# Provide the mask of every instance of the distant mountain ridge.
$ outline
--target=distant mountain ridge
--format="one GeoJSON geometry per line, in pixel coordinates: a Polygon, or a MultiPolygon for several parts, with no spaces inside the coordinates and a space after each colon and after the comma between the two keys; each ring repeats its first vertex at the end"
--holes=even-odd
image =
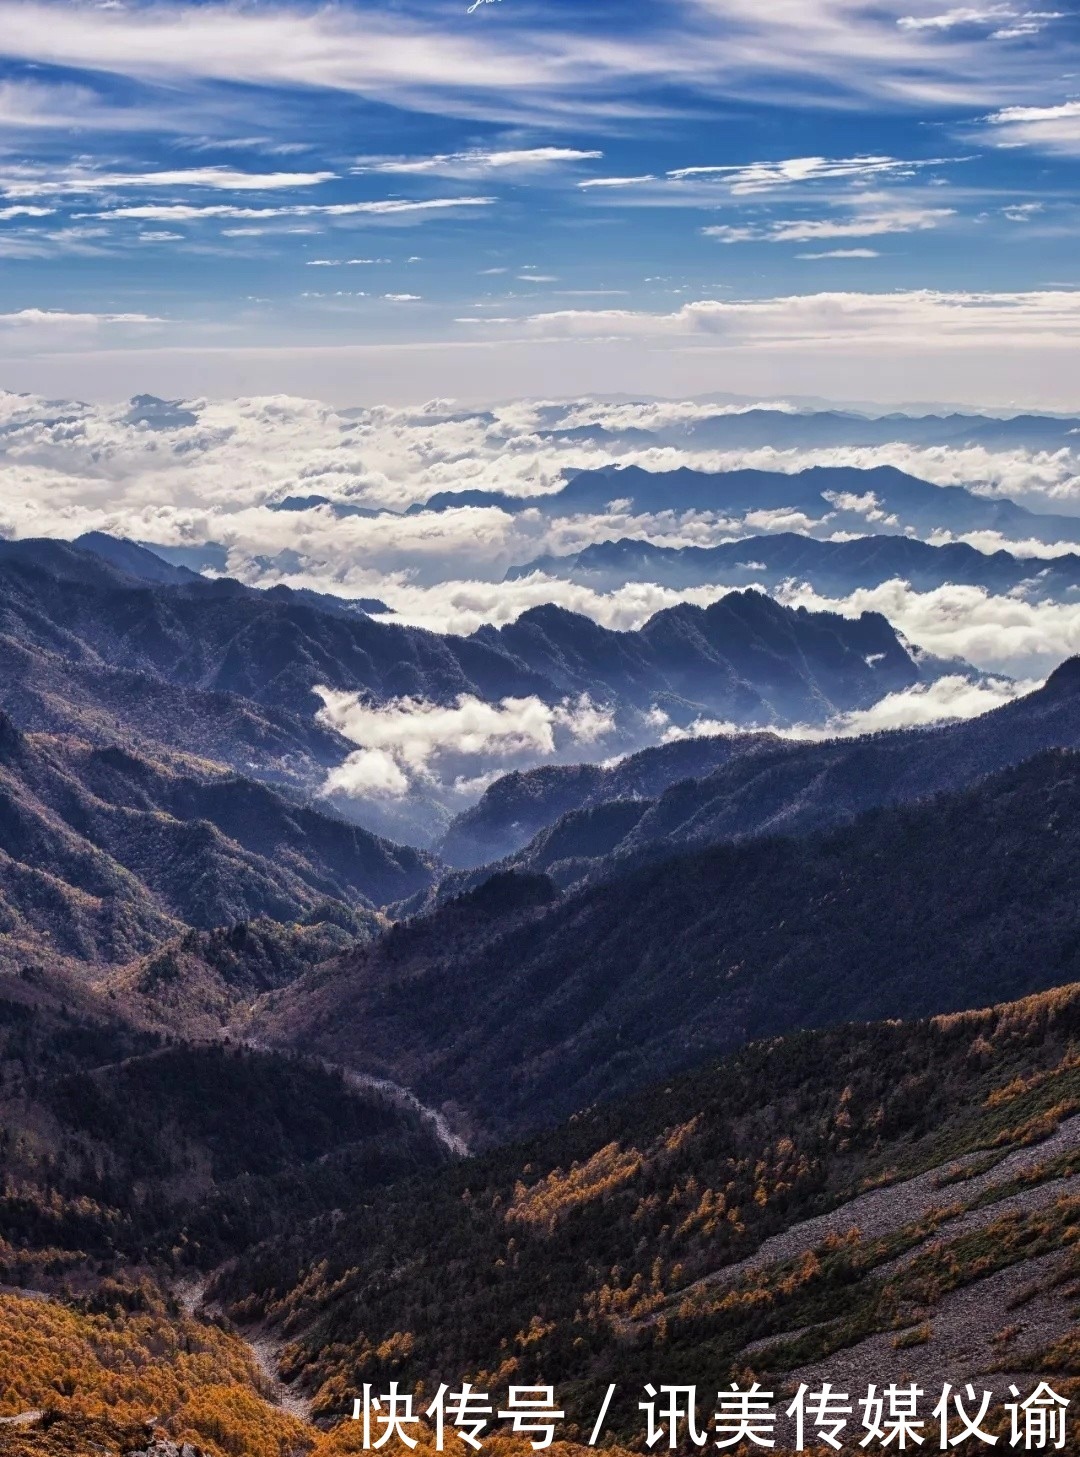
{"type": "MultiPolygon", "coordinates": [[[[534,694],[550,704],[574,693],[641,708],[663,700],[680,713],[721,712],[738,720],[786,721],[793,716],[819,721],[837,711],[868,705],[888,691],[911,685],[936,671],[925,657],[917,662],[882,616],[868,613],[857,619],[785,608],[756,592],[734,593],[704,609],[686,604],[658,613],[637,632],[617,632],[557,606],[535,607],[506,627],[483,627],[467,638],[373,620],[333,598],[328,606],[282,589],[261,592],[231,580],[135,578],[97,553],[51,540],[0,543],[0,667],[7,658],[9,683],[25,685],[19,718],[30,727],[59,726],[38,694],[52,663],[91,671],[85,690],[117,673],[136,674],[200,695],[232,695],[238,720],[252,713],[292,739],[297,751],[323,758],[339,740],[311,723],[321,703],[312,690],[318,685],[362,693],[371,703],[409,696],[447,704],[466,692],[488,701],[534,694]]],[[[130,566],[127,548],[110,555],[130,566]]]]}
{"type": "Polygon", "coordinates": [[[481,627],[469,641],[499,647],[557,686],[559,694],[586,692],[601,701],[618,696],[645,710],[659,704],[681,720],[688,711],[717,712],[741,722],[821,721],[855,698],[867,706],[888,691],[913,685],[923,675],[884,617],[868,612],[855,619],[784,607],[759,592],[731,592],[705,609],[685,602],[657,613],[635,632],[612,631],[583,616],[552,605],[531,609],[506,627],[481,627]]]}
{"type": "Polygon", "coordinates": [[[1026,413],[1012,416],[973,415],[960,412],[919,414],[896,412],[876,414],[837,409],[774,410],[763,407],[721,411],[705,417],[652,421],[647,429],[588,424],[575,430],[554,426],[545,433],[552,438],[589,438],[610,442],[639,438],[699,449],[721,449],[871,447],[900,442],[924,446],[982,446],[989,449],[1022,448],[1040,450],[1074,448],[1080,431],[1080,418],[1026,413]]]}
{"type": "Polygon", "coordinates": [[[902,534],[907,529],[928,533],[944,529],[955,532],[998,531],[1010,537],[1050,542],[1080,540],[1080,517],[1036,513],[1004,496],[978,494],[962,486],[938,486],[891,466],[872,467],[816,466],[790,473],[750,469],[711,472],[684,467],[665,472],[652,472],[636,465],[611,465],[574,473],[557,492],[520,497],[494,491],[439,492],[415,510],[443,511],[463,506],[496,506],[510,514],[532,509],[554,517],[605,513],[613,502],[627,503],[620,508],[638,515],[672,511],[706,511],[739,519],[753,512],[794,512],[819,525],[827,516],[830,533],[841,529],[866,531],[869,524],[877,534],[902,534]]]}
{"type": "Polygon", "coordinates": [[[920,592],[951,584],[979,586],[994,594],[1006,594],[1023,586],[1028,600],[1071,600],[1080,586],[1080,553],[1043,557],[1018,557],[1002,549],[988,554],[962,542],[934,545],[903,535],[866,535],[851,540],[831,541],[787,532],[746,537],[711,547],[670,547],[630,538],[595,543],[578,552],[562,556],[543,556],[507,571],[507,580],[521,579],[535,572],[608,591],[635,580],[681,589],[720,584],[735,588],[759,584],[773,589],[789,581],[805,582],[820,593],[842,596],[895,579],[904,580],[920,592]]]}

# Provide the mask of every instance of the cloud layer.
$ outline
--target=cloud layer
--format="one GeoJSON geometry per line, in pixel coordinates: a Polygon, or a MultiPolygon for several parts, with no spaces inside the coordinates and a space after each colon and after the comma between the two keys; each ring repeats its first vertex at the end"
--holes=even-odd
{"type": "Polygon", "coordinates": [[[405,697],[380,706],[365,704],[358,695],[322,688],[316,690],[325,704],[318,717],[360,747],[328,775],[323,792],[330,797],[399,799],[420,790],[452,806],[464,797],[475,797],[491,779],[513,767],[529,767],[584,748],[594,757],[615,726],[612,714],[593,705],[587,697],[551,706],[532,696],[487,703],[471,695],[461,695],[451,707],[405,697]]]}
{"type": "MultiPolygon", "coordinates": [[[[723,586],[683,591],[637,582],[607,594],[545,574],[504,582],[508,569],[544,555],[566,555],[596,541],[634,538],[671,546],[710,545],[760,532],[807,529],[817,532],[892,529],[870,497],[835,497],[836,524],[810,522],[794,511],[758,510],[734,520],[717,513],[673,510],[642,516],[616,500],[599,513],[555,518],[534,510],[512,513],[493,506],[424,513],[415,506],[437,492],[479,488],[528,495],[558,490],[565,473],[618,459],[653,470],[757,468],[791,472],[811,465],[896,466],[941,485],[974,484],[982,493],[1013,496],[1037,510],[1080,512],[1080,460],[1073,451],[909,446],[713,450],[693,445],[703,421],[743,407],[691,401],[512,403],[487,412],[470,412],[438,400],[416,410],[373,409],[342,413],[313,401],[285,397],[191,402],[151,410],[58,403],[0,394],[0,532],[73,537],[91,529],[197,552],[208,542],[219,550],[210,563],[256,585],[276,582],[385,599],[405,621],[435,629],[471,632],[485,622],[506,623],[531,607],[553,600],[615,628],[631,629],[676,600],[711,601],[723,586]],[[595,441],[580,434],[598,426],[608,433],[595,441]]],[[[989,597],[970,587],[920,594],[897,583],[839,604],[811,595],[794,583],[789,600],[848,610],[879,609],[920,646],[1028,677],[1080,646],[1080,606],[989,597]]],[[[1044,558],[1073,548],[980,532],[968,538],[976,547],[1044,558]]],[[[75,318],[73,327],[102,327],[102,320],[75,318]]],[[[952,539],[945,531],[930,531],[931,542],[952,539]]]]}
{"type": "MultiPolygon", "coordinates": [[[[96,529],[188,553],[184,559],[265,587],[276,583],[384,600],[404,623],[465,634],[552,601],[614,629],[631,630],[682,600],[705,606],[726,591],[724,582],[681,590],[641,581],[604,591],[559,577],[556,565],[504,581],[508,569],[544,555],[558,557],[599,541],[629,538],[671,546],[708,545],[774,531],[812,530],[818,537],[901,529],[871,491],[833,491],[821,520],[764,504],[736,518],[696,508],[638,514],[616,495],[602,510],[563,517],[490,505],[427,512],[419,506],[434,493],[479,488],[530,496],[558,491],[567,473],[617,460],[654,470],[759,468],[789,473],[812,465],[897,466],[940,485],[967,484],[985,495],[1019,497],[1036,510],[1080,512],[1080,459],[1072,448],[886,445],[714,450],[702,444],[712,423],[737,422],[750,405],[693,400],[515,401],[478,413],[439,399],[410,410],[379,408],[340,412],[318,402],[287,397],[171,402],[148,399],[107,407],[0,394],[0,533],[69,537],[96,529]]],[[[326,786],[334,798],[387,806],[387,816],[419,796],[448,812],[465,804],[497,771],[563,758],[601,757],[624,745],[605,710],[586,700],[550,707],[531,697],[487,704],[465,696],[451,707],[405,701],[374,709],[357,696],[324,692],[324,717],[357,746],[326,786]]],[[[979,713],[1022,689],[1001,679],[1037,680],[1080,647],[1080,600],[1041,601],[1021,590],[1006,597],[956,584],[922,592],[901,579],[839,597],[827,595],[794,578],[775,594],[789,604],[850,615],[879,611],[920,650],[965,660],[995,677],[977,684],[957,674],[829,724],[828,732],[853,733],[979,713]]],[[[1076,548],[983,531],[970,536],[972,546],[1030,557],[1033,579],[1045,559],[1076,548]]],[[[759,402],[782,419],[796,414],[792,401],[759,402]]],[[[660,718],[640,728],[655,740],[666,731],[660,718]]],[[[137,326],[76,318],[78,327],[137,326]]],[[[933,543],[954,539],[937,527],[925,533],[933,543]]],[[[701,723],[694,732],[721,732],[723,725],[701,723]]],[[[402,820],[379,822],[401,834],[402,820]]]]}
{"type": "MultiPolygon", "coordinates": [[[[789,729],[771,730],[779,737],[797,740],[822,740],[853,737],[876,732],[923,727],[933,724],[977,717],[1041,687],[1041,679],[1023,680],[987,678],[977,682],[960,674],[944,676],[929,684],[921,684],[888,694],[872,707],[835,716],[823,726],[796,725],[789,729]]],[[[673,727],[663,734],[664,741],[669,742],[684,738],[749,732],[736,724],[699,718],[686,730],[673,727]]]]}

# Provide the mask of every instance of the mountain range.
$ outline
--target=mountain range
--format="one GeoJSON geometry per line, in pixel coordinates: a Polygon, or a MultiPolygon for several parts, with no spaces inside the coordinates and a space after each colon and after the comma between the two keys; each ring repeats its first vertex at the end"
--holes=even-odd
{"type": "MultiPolygon", "coordinates": [[[[204,695],[252,704],[254,714],[291,729],[295,740],[326,753],[332,740],[305,740],[321,701],[312,690],[318,685],[362,693],[373,703],[408,697],[446,703],[465,692],[487,701],[532,694],[554,703],[575,692],[640,706],[663,698],[744,718],[749,712],[776,718],[794,713],[815,715],[871,703],[884,692],[920,681],[920,668],[883,617],[869,612],[856,619],[784,608],[759,592],[734,593],[704,609],[685,604],[658,613],[638,632],[617,632],[557,606],[535,607],[505,627],[483,627],[470,636],[441,635],[298,599],[288,588],[252,589],[230,579],[134,577],[94,550],[56,541],[0,543],[0,644],[12,664],[11,678],[25,682],[24,718],[49,716],[48,695],[36,685],[49,681],[49,662],[93,668],[93,681],[119,673],[204,695]]],[[[121,689],[103,690],[101,712],[109,712],[121,689]]],[[[142,550],[126,543],[120,559],[142,550]]],[[[171,724],[167,732],[175,739],[184,727],[171,724]]]]}
{"type": "Polygon", "coordinates": [[[874,810],[838,829],[796,837],[766,836],[678,853],[561,896],[547,876],[506,870],[478,888],[267,995],[242,1026],[246,1035],[394,1079],[457,1118],[470,1141],[544,1125],[753,1039],[774,1037],[801,1027],[952,1011],[1080,979],[1080,927],[1073,909],[1072,883],[1080,865],[1080,753],[1058,749],[934,800],[874,810]]]}
{"type": "MultiPolygon", "coordinates": [[[[551,604],[467,637],[424,632],[385,618],[381,604],[205,578],[134,543],[94,534],[77,542],[0,541],[0,1350],[2,1457],[344,1457],[359,1441],[349,1414],[363,1383],[556,1384],[567,1411],[561,1457],[585,1457],[589,1426],[610,1383],[619,1388],[605,1436],[615,1457],[646,1449],[637,1389],[646,1382],[759,1381],[787,1396],[799,1382],[1034,1385],[1080,1390],[1075,1318],[1080,1159],[1080,658],[1065,661],[1040,689],[972,720],[852,738],[798,739],[777,730],[846,713],[968,667],[920,653],[882,617],[795,611],[744,585],[705,608],[680,604],[623,633],[551,604]],[[323,687],[351,696],[370,714],[520,698],[601,705],[625,734],[647,722],[671,740],[601,764],[552,764],[499,776],[446,828],[428,813],[433,851],[395,844],[360,827],[371,806],[327,800],[326,775],[363,747],[320,716],[323,687]],[[698,736],[704,718],[753,728],[698,736]]],[[[897,535],[846,543],[764,537],[758,561],[826,584],[888,572],[1017,590],[1023,558],[932,548],[897,535]]],[[[146,398],[131,406],[146,430],[172,429],[180,407],[146,398]]],[[[604,492],[622,473],[595,473],[577,493],[604,492]]],[[[529,1457],[525,1441],[502,1435],[500,1457],[529,1457]]],[[[1047,593],[1067,600],[1070,555],[1047,593]]],[[[589,549],[567,570],[604,573],[589,549]]],[[[680,481],[704,500],[717,477],[680,481]]],[[[671,483],[641,472],[655,502],[671,483]]],[[[959,514],[989,499],[964,492],[959,514]]],[[[688,571],[728,570],[692,557],[688,571]]]]}
{"type": "Polygon", "coordinates": [[[841,596],[899,579],[924,593],[948,584],[977,586],[994,595],[1023,591],[1024,599],[1073,601],[1080,586],[1080,553],[1040,558],[1020,557],[1006,551],[984,552],[961,542],[935,546],[908,536],[871,535],[848,540],[820,540],[791,532],[747,537],[712,547],[670,547],[630,538],[595,543],[568,556],[543,556],[508,571],[507,580],[526,578],[534,572],[577,582],[599,591],[611,591],[631,581],[654,583],[678,589],[721,584],[732,588],[757,584],[772,589],[791,581],[810,584],[819,594],[841,596]]]}
{"type": "Polygon", "coordinates": [[[655,850],[772,833],[801,833],[839,824],[872,807],[915,800],[964,785],[1053,747],[1080,748],[1080,659],[1069,659],[1037,690],[970,720],[821,741],[784,739],[768,732],[675,741],[624,759],[615,765],[546,766],[498,778],[473,806],[454,819],[438,845],[439,855],[453,867],[478,867],[469,874],[444,877],[438,895],[457,893],[497,869],[543,870],[561,882],[616,870],[655,850]]]}
{"type": "Polygon", "coordinates": [[[978,493],[965,486],[937,486],[889,465],[870,468],[819,466],[789,473],[747,469],[712,472],[685,467],[656,473],[635,465],[609,465],[596,469],[577,471],[555,492],[518,496],[476,489],[437,493],[412,511],[443,511],[454,508],[494,506],[511,514],[531,510],[555,517],[608,514],[616,501],[621,512],[639,515],[694,511],[714,513],[754,527],[753,513],[796,513],[804,520],[798,529],[808,531],[826,524],[830,535],[845,529],[882,534],[994,531],[1013,539],[1047,542],[1080,541],[1080,518],[1034,512],[1004,496],[978,493]]]}
{"type": "MultiPolygon", "coordinates": [[[[164,750],[206,760],[304,797],[322,793],[329,775],[357,748],[324,711],[323,689],[351,695],[368,709],[405,701],[452,706],[468,698],[491,704],[531,698],[555,708],[587,702],[603,716],[605,753],[632,750],[658,737],[657,722],[687,725],[704,716],[738,724],[823,723],[838,713],[871,706],[888,693],[931,681],[956,666],[910,648],[879,613],[855,618],[788,608],[755,591],[728,594],[704,609],[684,603],[656,614],[637,631],[614,631],[556,605],[533,608],[505,627],[484,626],[469,636],[439,634],[370,616],[354,604],[282,587],[259,590],[230,579],[207,579],[170,565],[132,543],[97,537],[75,545],[51,540],[0,541],[0,661],[6,709],[20,727],[154,758],[164,750]]],[[[338,792],[322,806],[388,836],[433,842],[452,814],[434,786],[418,783],[403,801],[338,792]]],[[[567,728],[554,748],[562,759],[573,754],[573,728],[567,728]]]]}

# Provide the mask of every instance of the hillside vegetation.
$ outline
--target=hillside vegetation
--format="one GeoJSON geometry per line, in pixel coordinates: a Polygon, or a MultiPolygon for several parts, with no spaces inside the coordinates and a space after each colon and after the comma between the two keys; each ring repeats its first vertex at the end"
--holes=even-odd
{"type": "Polygon", "coordinates": [[[145,954],[186,925],[206,929],[263,916],[284,922],[310,917],[329,901],[366,909],[413,892],[430,881],[434,862],[422,852],[393,845],[363,830],[286,799],[267,786],[238,777],[213,764],[170,753],[152,760],[116,747],[99,747],[68,738],[24,734],[0,711],[0,963],[50,954],[93,963],[120,963],[145,954]]]}
{"type": "Polygon", "coordinates": [[[30,973],[0,979],[0,1146],[5,1170],[0,1202],[0,1284],[57,1289],[62,1282],[92,1283],[98,1275],[148,1265],[159,1272],[213,1267],[219,1260],[296,1219],[350,1202],[365,1189],[445,1160],[446,1152],[430,1123],[400,1101],[347,1081],[338,1071],[276,1053],[215,1043],[175,1042],[100,1012],[87,992],[81,1004],[65,984],[30,973]]]}
{"type": "Polygon", "coordinates": [[[873,806],[908,802],[962,786],[1049,748],[1080,748],[1080,659],[1066,660],[1040,689],[972,720],[821,742],[782,739],[769,733],[701,738],[658,746],[612,766],[548,766],[496,779],[476,805],[453,821],[440,845],[445,859],[457,866],[496,861],[473,872],[450,874],[422,898],[424,904],[462,891],[497,868],[550,872],[561,885],[617,873],[676,848],[771,833],[804,833],[843,823],[873,806]],[[622,834],[617,834],[606,805],[629,800],[637,809],[621,811],[622,834]]]}
{"type": "Polygon", "coordinates": [[[921,1016],[1011,997],[1080,979],[1080,923],[1074,889],[1080,869],[1080,754],[1056,750],[967,789],[919,804],[871,811],[844,828],[801,838],[761,838],[682,854],[561,897],[546,877],[506,873],[426,917],[393,928],[375,943],[313,969],[294,985],[262,997],[245,1026],[252,1036],[392,1077],[452,1114],[469,1133],[486,1138],[549,1123],[752,1039],[856,1019],[921,1016]]]}
{"type": "Polygon", "coordinates": [[[999,1372],[1052,1374],[1059,1389],[1075,1389],[1080,1359],[1072,1310],[1080,1285],[1080,987],[1071,986],[991,1009],[915,1022],[848,1026],[760,1042],[716,1064],[575,1117],[556,1130],[382,1194],[340,1221],[323,1221],[244,1255],[216,1281],[236,1315],[267,1317],[291,1343],[282,1366],[330,1416],[362,1382],[555,1382],[579,1424],[599,1408],[608,1381],[620,1383],[612,1431],[635,1445],[643,1438],[636,1400],[644,1382],[761,1381],[769,1389],[790,1389],[805,1370],[853,1391],[898,1377],[921,1357],[927,1385],[999,1372]],[[952,1312],[970,1289],[972,1315],[950,1334],[952,1312]]]}

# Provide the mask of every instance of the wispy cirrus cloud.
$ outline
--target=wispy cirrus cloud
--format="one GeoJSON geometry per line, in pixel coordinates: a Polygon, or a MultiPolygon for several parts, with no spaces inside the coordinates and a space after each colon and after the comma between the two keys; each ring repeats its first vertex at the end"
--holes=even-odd
{"type": "Polygon", "coordinates": [[[75,217],[86,217],[170,222],[195,221],[202,219],[270,219],[286,217],[387,217],[428,214],[457,209],[475,209],[495,205],[496,197],[462,197],[417,199],[394,199],[332,204],[300,204],[258,208],[229,204],[145,204],[115,207],[88,213],[75,213],[75,217]]]}
{"type": "Polygon", "coordinates": [[[1072,157],[1080,156],[1080,100],[1070,100],[1057,105],[1007,107],[985,118],[986,133],[991,143],[1000,147],[1025,147],[1048,153],[1072,157]]]}
{"type": "Polygon", "coordinates": [[[897,21],[898,28],[911,32],[933,32],[944,33],[967,29],[989,32],[991,39],[1006,40],[1036,35],[1052,22],[1065,19],[1063,11],[1019,9],[1007,4],[995,4],[987,6],[961,6],[937,13],[922,15],[903,15],[897,21]]]}
{"type": "Polygon", "coordinates": [[[359,174],[368,173],[411,175],[427,175],[466,178],[496,173],[503,174],[543,171],[567,164],[603,158],[603,152],[552,146],[515,149],[477,149],[422,157],[382,157],[358,158],[351,171],[359,174]]]}
{"type": "Polygon", "coordinates": [[[135,172],[96,171],[81,167],[64,167],[48,170],[25,167],[0,172],[0,195],[15,198],[71,195],[75,196],[132,189],[189,189],[234,192],[288,190],[311,187],[334,179],[336,175],[333,171],[250,173],[219,165],[201,168],[189,168],[135,172]]]}
{"type": "Polygon", "coordinates": [[[29,134],[36,132],[47,134],[69,130],[111,132],[157,133],[181,130],[183,124],[175,110],[167,105],[123,104],[98,92],[90,82],[79,83],[22,76],[0,80],[0,130],[29,134]]]}
{"type": "Polygon", "coordinates": [[[443,11],[273,8],[240,10],[223,4],[72,8],[31,0],[6,0],[0,8],[0,54],[11,60],[173,86],[212,83],[344,91],[403,108],[506,120],[641,116],[651,109],[640,88],[681,86],[705,95],[748,96],[767,78],[828,104],[843,104],[842,97],[871,94],[897,105],[999,103],[1022,86],[1029,101],[1046,73],[1046,57],[985,58],[953,30],[947,47],[934,27],[898,26],[911,7],[893,3],[871,8],[850,0],[809,0],[777,10],[752,0],[700,0],[695,6],[634,9],[618,36],[586,19],[567,30],[501,13],[498,28],[443,11]]]}
{"type": "Polygon", "coordinates": [[[635,176],[619,176],[590,178],[579,181],[577,185],[581,190],[600,189],[617,189],[640,186],[644,184],[653,183],[659,180],[655,174],[643,174],[635,176]]]}
{"type": "Polygon", "coordinates": [[[669,171],[666,176],[673,181],[713,179],[723,182],[734,195],[747,195],[802,184],[834,181],[910,177],[922,170],[940,166],[950,159],[938,158],[919,160],[906,160],[877,155],[859,155],[846,158],[828,158],[820,156],[795,157],[774,162],[765,161],[743,164],[693,166],[669,171]]]}
{"type": "Polygon", "coordinates": [[[576,183],[579,190],[617,193],[625,188],[640,191],[663,204],[715,205],[717,193],[734,198],[754,198],[800,190],[815,191],[830,189],[834,195],[838,185],[854,187],[875,182],[900,182],[966,159],[942,157],[904,159],[883,155],[869,154],[846,157],[804,156],[773,160],[719,164],[702,164],[668,170],[663,173],[587,178],[576,183]]]}
{"type": "Polygon", "coordinates": [[[807,242],[829,239],[870,237],[893,233],[908,233],[932,229],[956,215],[955,209],[894,206],[888,209],[861,211],[854,216],[820,219],[787,219],[761,225],[710,225],[701,230],[705,236],[727,244],[759,241],[772,243],[807,242]]]}

